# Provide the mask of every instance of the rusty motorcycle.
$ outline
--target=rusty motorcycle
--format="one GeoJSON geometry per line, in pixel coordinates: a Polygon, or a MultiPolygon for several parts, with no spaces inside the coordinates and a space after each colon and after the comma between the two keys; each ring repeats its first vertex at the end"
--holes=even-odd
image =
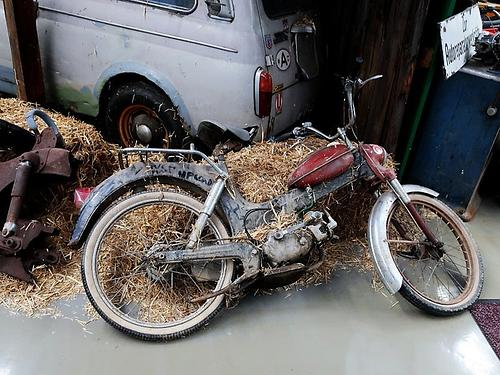
{"type": "Polygon", "coordinates": [[[312,153],[290,176],[288,192],[264,203],[256,204],[246,201],[232,184],[225,162],[225,154],[234,148],[251,142],[252,131],[223,127],[207,122],[202,123],[198,132],[207,134],[206,143],[219,141],[212,158],[193,148],[186,150],[128,148],[120,151],[120,160],[123,168],[96,188],[82,207],[71,241],[72,246],[83,246],[82,277],[87,295],[98,313],[115,328],[144,340],[170,340],[185,336],[206,325],[225,305],[226,298],[256,284],[274,287],[291,283],[306,273],[317,269],[323,258],[321,244],[333,237],[337,223],[328,212],[317,209],[316,204],[321,198],[350,184],[369,184],[378,198],[370,213],[368,229],[369,250],[381,280],[391,294],[399,293],[415,306],[435,315],[451,315],[469,308],[479,296],[483,281],[483,265],[477,246],[459,217],[437,198],[438,193],[422,186],[400,184],[394,170],[384,166],[388,154],[381,146],[359,142],[352,128],[356,121],[355,94],[367,83],[382,76],[375,76],[365,80],[352,76],[342,79],[345,96],[347,120],[332,137],[306,123],[294,129],[291,135],[298,137],[313,135],[331,141],[329,145],[312,153]],[[255,242],[249,232],[270,220],[275,212],[297,213],[297,221],[284,229],[271,232],[262,243],[255,242]],[[165,161],[150,161],[148,155],[165,154],[165,161]],[[149,189],[151,185],[159,183],[169,188],[149,189]],[[140,159],[130,165],[129,160],[134,155],[140,159]],[[193,162],[194,155],[202,162],[193,162]]]}
{"type": "Polygon", "coordinates": [[[0,272],[5,273],[23,281],[29,282],[33,281],[31,270],[33,266],[43,264],[56,264],[59,259],[59,251],[54,248],[47,248],[42,238],[56,234],[56,228],[44,224],[38,220],[25,218],[26,212],[22,212],[26,205],[26,198],[34,192],[29,190],[29,185],[36,185],[36,191],[40,190],[40,181],[34,178],[45,176],[53,180],[57,177],[68,178],[71,174],[71,156],[69,151],[64,148],[64,141],[54,121],[44,112],[38,109],[34,109],[26,114],[26,119],[29,131],[11,124],[4,120],[0,120],[0,199],[8,198],[6,209],[0,203],[0,221],[3,225],[0,235],[0,272]],[[36,119],[41,120],[46,127],[40,132],[37,125],[36,119]]]}

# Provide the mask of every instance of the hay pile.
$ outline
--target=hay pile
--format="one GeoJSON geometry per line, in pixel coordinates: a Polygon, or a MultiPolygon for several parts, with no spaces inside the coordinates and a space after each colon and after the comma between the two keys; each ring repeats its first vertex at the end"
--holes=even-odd
{"type": "MultiPolygon", "coordinates": [[[[67,244],[77,216],[77,211],[73,205],[73,192],[75,188],[95,186],[117,169],[116,147],[104,141],[100,133],[91,126],[72,117],[68,117],[52,111],[46,111],[56,122],[65,140],[66,146],[80,162],[76,175],[70,180],[56,187],[44,188],[43,192],[44,198],[38,197],[32,207],[43,207],[44,211],[37,213],[40,220],[60,229],[60,234],[49,241],[62,253],[62,263],[53,267],[43,266],[34,271],[36,285],[30,285],[16,280],[0,273],[0,304],[12,311],[17,311],[30,315],[57,314],[56,310],[51,306],[57,300],[70,299],[84,291],[80,279],[80,251],[68,248],[67,244]]],[[[227,156],[227,163],[234,182],[246,199],[253,202],[262,202],[287,191],[287,175],[311,152],[327,143],[315,138],[309,138],[302,142],[290,141],[279,143],[260,143],[227,156]]],[[[326,261],[316,272],[301,280],[300,284],[316,284],[328,280],[332,271],[339,268],[353,268],[365,271],[372,271],[372,264],[367,254],[366,233],[367,218],[373,199],[369,194],[357,193],[345,189],[334,196],[327,197],[320,205],[328,209],[339,225],[336,232],[342,240],[328,243],[325,247],[326,261]]],[[[0,118],[21,126],[25,126],[24,115],[34,106],[14,99],[0,99],[0,118]]],[[[283,227],[293,219],[289,217],[280,217],[273,228],[283,227]]],[[[264,239],[266,232],[261,232],[264,239]]]]}
{"type": "MultiPolygon", "coordinates": [[[[60,228],[60,234],[50,239],[50,244],[59,250],[62,256],[62,260],[59,265],[52,267],[42,266],[34,270],[36,285],[31,285],[20,281],[0,273],[0,304],[12,311],[17,311],[30,315],[39,314],[58,313],[51,305],[54,301],[61,299],[70,299],[84,291],[80,279],[80,253],[67,246],[76,218],[77,212],[73,204],[73,191],[78,187],[84,187],[95,186],[112,173],[117,167],[115,147],[105,142],[101,135],[95,128],[72,117],[64,116],[56,112],[46,111],[56,122],[66,143],[66,147],[79,162],[75,176],[59,185],[41,187],[41,194],[32,197],[34,202],[28,202],[29,207],[43,208],[43,211],[29,213],[38,217],[42,222],[60,228]]],[[[0,118],[20,126],[26,127],[25,114],[35,106],[15,99],[0,99],[0,118]]],[[[46,125],[39,121],[40,131],[46,125]]]]}
{"type": "Polygon", "coordinates": [[[226,156],[226,161],[231,177],[234,183],[245,198],[250,201],[256,203],[264,202],[273,198],[277,195],[287,192],[287,180],[289,175],[309,153],[325,145],[329,142],[311,137],[300,142],[292,140],[278,143],[269,143],[265,142],[256,144],[245,148],[237,152],[232,152],[226,156]]]}
{"type": "MultiPolygon", "coordinates": [[[[310,285],[328,281],[334,269],[353,269],[363,272],[374,272],[374,267],[368,252],[368,246],[366,237],[368,217],[375,200],[374,196],[365,190],[354,190],[349,186],[336,193],[325,197],[318,205],[317,209],[326,209],[338,223],[335,233],[340,239],[330,241],[324,244],[325,260],[320,268],[305,278],[299,280],[298,285],[310,285]]],[[[260,143],[228,155],[227,160],[228,168],[234,183],[246,199],[255,203],[261,203],[287,191],[287,178],[301,161],[311,152],[326,145],[327,141],[310,137],[301,142],[291,140],[279,143],[260,143]]],[[[277,212],[276,221],[267,227],[259,228],[251,235],[258,240],[264,240],[270,231],[284,228],[295,220],[288,216],[277,212]]]]}

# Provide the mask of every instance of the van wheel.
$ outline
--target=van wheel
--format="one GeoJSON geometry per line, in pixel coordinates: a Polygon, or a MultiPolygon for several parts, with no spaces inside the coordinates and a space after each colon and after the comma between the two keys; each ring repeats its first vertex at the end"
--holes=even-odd
{"type": "Polygon", "coordinates": [[[124,84],[113,90],[108,102],[104,118],[104,124],[109,136],[116,142],[124,146],[133,146],[140,145],[153,147],[172,148],[182,147],[182,141],[186,134],[182,127],[182,123],[177,110],[169,99],[157,88],[144,82],[139,81],[124,84]]]}

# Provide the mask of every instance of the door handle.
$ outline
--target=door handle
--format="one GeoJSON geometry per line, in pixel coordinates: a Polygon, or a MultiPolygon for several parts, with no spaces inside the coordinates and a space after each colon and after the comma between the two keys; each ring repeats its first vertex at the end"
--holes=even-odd
{"type": "Polygon", "coordinates": [[[205,2],[209,8],[213,10],[215,12],[220,12],[220,11],[224,5],[225,6],[227,5],[222,3],[218,0],[205,0],[205,2]]]}

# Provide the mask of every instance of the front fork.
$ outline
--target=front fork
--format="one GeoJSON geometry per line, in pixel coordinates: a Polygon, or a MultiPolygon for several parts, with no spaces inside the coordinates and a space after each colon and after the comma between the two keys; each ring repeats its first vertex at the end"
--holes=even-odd
{"type": "Polygon", "coordinates": [[[412,217],[416,224],[422,231],[428,240],[436,247],[441,247],[441,244],[436,237],[427,224],[422,218],[411,201],[410,197],[404,190],[401,184],[396,177],[388,182],[389,185],[394,193],[402,203],[403,203],[411,217],[412,217]]]}

